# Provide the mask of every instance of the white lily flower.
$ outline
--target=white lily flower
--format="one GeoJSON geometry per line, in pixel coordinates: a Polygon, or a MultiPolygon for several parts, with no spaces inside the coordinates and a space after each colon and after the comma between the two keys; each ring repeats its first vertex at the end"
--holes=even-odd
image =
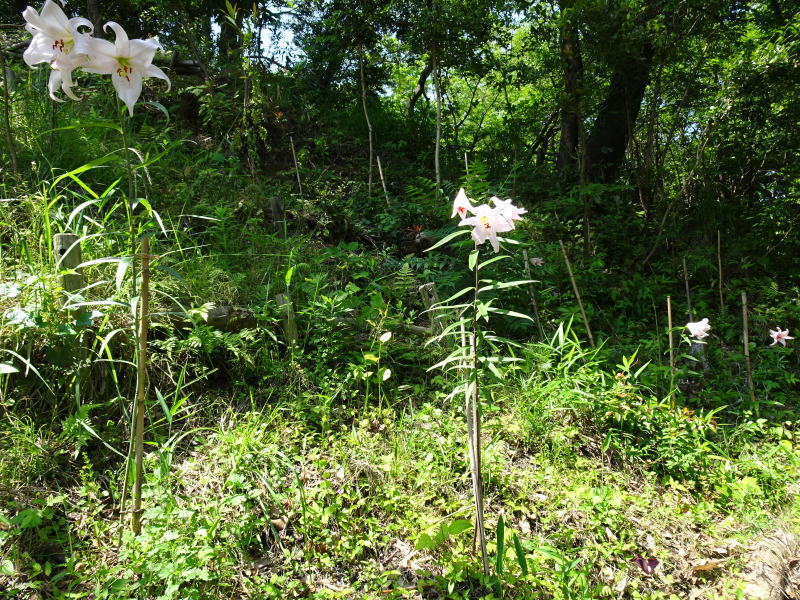
{"type": "Polygon", "coordinates": [[[491,199],[497,210],[506,218],[511,222],[513,229],[513,221],[518,220],[522,220],[522,215],[528,212],[527,210],[521,207],[514,206],[511,199],[506,200],[504,201],[494,195],[491,199]]]}
{"type": "Polygon", "coordinates": [[[491,207],[487,204],[483,204],[474,209],[475,216],[464,219],[459,223],[459,226],[473,226],[472,238],[479,245],[483,244],[488,238],[495,252],[499,252],[499,240],[496,234],[511,231],[514,227],[510,220],[497,210],[491,207]]]}
{"type": "Polygon", "coordinates": [[[686,327],[690,332],[690,334],[698,340],[702,340],[704,338],[708,336],[708,332],[711,328],[708,318],[705,318],[698,322],[691,322],[686,325],[686,327]]]}
{"type": "Polygon", "coordinates": [[[82,69],[88,72],[100,74],[110,74],[118,95],[128,108],[129,114],[133,116],[133,108],[142,91],[142,80],[146,77],[156,77],[168,82],[168,92],[172,84],[166,74],[152,63],[155,52],[163,49],[157,38],[130,40],[122,27],[114,22],[107,22],[103,30],[113,29],[116,35],[115,43],[98,39],[93,39],[91,61],[82,69]]]}
{"type": "Polygon", "coordinates": [[[464,219],[466,216],[467,212],[474,213],[474,209],[466,195],[464,188],[461,188],[456,197],[453,204],[453,210],[451,215],[451,219],[457,215],[464,219]]]}
{"type": "Polygon", "coordinates": [[[775,331],[770,330],[770,335],[773,339],[773,343],[769,345],[774,346],[775,344],[780,343],[785,347],[786,345],[786,340],[790,340],[795,338],[789,336],[789,330],[782,330],[778,326],[775,331]]]}
{"type": "Polygon", "coordinates": [[[544,265],[544,259],[540,257],[534,257],[530,259],[530,263],[535,266],[539,267],[544,265]]]}
{"type": "Polygon", "coordinates": [[[82,66],[87,62],[92,40],[91,33],[94,27],[89,20],[79,17],[69,19],[58,5],[51,0],[46,0],[40,12],[29,6],[22,13],[26,23],[26,30],[34,36],[22,57],[29,66],[47,62],[51,65],[52,70],[48,84],[49,93],[52,99],[60,102],[64,101],[54,95],[59,86],[67,96],[75,100],[81,100],[70,90],[74,85],[71,74],[73,70],[82,66]],[[89,33],[79,31],[79,27],[86,27],[89,33]]]}

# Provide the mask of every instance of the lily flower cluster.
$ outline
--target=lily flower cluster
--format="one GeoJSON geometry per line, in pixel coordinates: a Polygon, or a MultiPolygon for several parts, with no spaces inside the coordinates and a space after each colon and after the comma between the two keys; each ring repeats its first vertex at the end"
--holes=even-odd
{"type": "Polygon", "coordinates": [[[510,231],[515,228],[514,221],[522,220],[522,215],[528,212],[523,208],[514,206],[511,200],[502,200],[496,196],[491,198],[494,207],[484,204],[474,207],[467,197],[464,189],[461,187],[454,201],[453,206],[452,218],[458,215],[461,219],[459,226],[473,226],[472,237],[476,244],[481,245],[488,239],[494,251],[498,253],[500,244],[498,234],[510,231]],[[472,213],[473,217],[467,217],[467,213],[472,213]]]}
{"type": "Polygon", "coordinates": [[[29,6],[22,13],[26,23],[26,30],[34,36],[22,57],[31,68],[40,63],[49,63],[52,69],[48,84],[50,98],[62,102],[55,94],[59,87],[72,100],[82,100],[71,90],[75,85],[71,72],[78,69],[91,73],[111,76],[113,85],[132,116],[133,108],[141,93],[143,77],[155,77],[170,82],[166,74],[152,63],[156,51],[163,49],[157,38],[130,40],[123,28],[115,22],[105,23],[104,30],[114,30],[115,42],[92,37],[93,24],[83,17],[68,18],[60,6],[52,0],[47,0],[39,12],[29,6]]]}

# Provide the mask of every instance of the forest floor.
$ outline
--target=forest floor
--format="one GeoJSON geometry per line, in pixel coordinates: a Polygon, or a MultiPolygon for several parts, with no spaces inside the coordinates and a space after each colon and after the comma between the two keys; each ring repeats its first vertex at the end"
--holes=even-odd
{"type": "MultiPolygon", "coordinates": [[[[733,486],[696,491],[700,482],[655,477],[650,471],[623,463],[567,409],[553,401],[572,384],[567,380],[536,377],[494,390],[484,408],[483,448],[489,553],[495,575],[483,578],[475,550],[472,502],[463,412],[456,400],[420,400],[412,394],[385,399],[386,407],[349,407],[297,389],[293,402],[251,397],[232,402],[212,426],[193,409],[159,444],[147,447],[143,534],[133,537],[120,515],[110,473],[94,473],[89,459],[63,455],[59,434],[7,416],[0,426],[0,497],[7,517],[0,516],[0,547],[6,557],[0,576],[2,598],[628,598],[711,599],[741,598],[756,543],[776,530],[797,528],[799,503],[788,472],[780,506],[771,501],[754,477],[732,478],[733,486]],[[505,534],[497,536],[501,517],[505,534]]],[[[781,443],[754,448],[742,461],[761,462],[764,469],[796,469],[800,462],[793,448],[781,443]]],[[[196,406],[222,406],[223,400],[207,398],[196,406]]]]}

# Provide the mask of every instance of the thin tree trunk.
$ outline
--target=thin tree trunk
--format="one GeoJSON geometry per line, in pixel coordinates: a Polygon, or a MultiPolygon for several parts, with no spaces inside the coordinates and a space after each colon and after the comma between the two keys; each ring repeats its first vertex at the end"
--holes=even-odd
{"type": "Polygon", "coordinates": [[[743,329],[743,346],[747,379],[747,383],[750,403],[750,407],[754,409],[757,417],[760,416],[759,406],[757,405],[753,378],[749,347],[749,328],[747,302],[747,295],[745,291],[741,291],[743,329]]]}
{"type": "Polygon", "coordinates": [[[373,131],[367,107],[366,92],[366,87],[364,73],[364,57],[363,48],[362,48],[359,61],[360,71],[361,93],[363,110],[368,130],[369,156],[368,177],[368,194],[371,198],[372,182],[373,146],[373,131]]]}
{"type": "Polygon", "coordinates": [[[441,134],[441,97],[440,70],[436,45],[433,46],[432,57],[435,89],[436,103],[436,122],[435,145],[435,154],[434,159],[435,165],[436,193],[440,193],[441,187],[440,156],[441,134]]]}
{"type": "Polygon", "coordinates": [[[3,76],[3,107],[4,129],[6,143],[10,156],[12,171],[16,174],[18,171],[18,167],[14,140],[11,127],[10,114],[10,99],[8,79],[8,74],[6,71],[4,55],[0,49],[0,70],[3,76]]]}

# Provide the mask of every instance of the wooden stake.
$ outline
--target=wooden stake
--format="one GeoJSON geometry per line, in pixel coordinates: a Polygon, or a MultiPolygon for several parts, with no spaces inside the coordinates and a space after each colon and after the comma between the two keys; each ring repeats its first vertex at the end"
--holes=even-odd
{"type": "MultiPolygon", "coordinates": [[[[540,320],[536,298],[536,293],[535,286],[532,282],[529,287],[531,302],[534,313],[535,320],[540,334],[540,338],[544,340],[544,331],[540,320]]],[[[531,280],[532,278],[529,256],[526,248],[523,252],[525,267],[526,279],[531,280]]]]}
{"type": "Polygon", "coordinates": [[[276,295],[276,301],[279,307],[284,312],[283,326],[287,344],[291,348],[297,345],[299,335],[292,301],[288,294],[280,293],[276,295]]]}
{"type": "Polygon", "coordinates": [[[464,154],[465,172],[465,173],[468,177],[469,173],[469,167],[468,158],[468,154],[465,150],[464,154]]]}
{"type": "Polygon", "coordinates": [[[563,241],[559,239],[559,242],[564,260],[566,265],[575,296],[577,300],[582,317],[588,336],[591,348],[595,348],[595,344],[591,329],[584,309],[578,288],[572,271],[570,262],[567,255],[563,241]]]}
{"type": "Polygon", "coordinates": [[[83,288],[83,276],[81,270],[77,267],[82,263],[81,250],[78,236],[70,233],[56,234],[53,237],[53,246],[56,263],[56,268],[58,271],[67,270],[75,271],[71,273],[59,273],[59,281],[61,286],[67,294],[64,304],[71,304],[71,295],[83,288]]]}
{"type": "Polygon", "coordinates": [[[377,156],[376,159],[380,178],[384,194],[387,207],[391,207],[387,189],[384,176],[380,159],[380,156],[377,156]]]}
{"type": "Polygon", "coordinates": [[[718,264],[719,296],[720,310],[723,315],[725,312],[725,307],[723,293],[723,274],[721,254],[721,234],[719,228],[717,231],[717,258],[718,264]]]}
{"type": "Polygon", "coordinates": [[[147,373],[147,342],[149,319],[149,284],[150,272],[149,263],[150,259],[149,238],[143,237],[141,245],[141,288],[139,302],[140,319],[138,341],[137,382],[134,441],[135,467],[133,498],[133,508],[131,520],[131,528],[136,535],[141,534],[141,508],[143,473],[143,445],[147,373]]]}
{"type": "Polygon", "coordinates": [[[476,531],[480,545],[484,575],[489,576],[489,566],[484,519],[484,506],[481,455],[481,435],[479,387],[479,367],[477,345],[478,328],[477,307],[479,288],[479,273],[477,265],[474,269],[474,293],[471,319],[472,327],[469,338],[472,362],[471,376],[475,379],[472,388],[472,400],[468,416],[472,421],[472,428],[471,449],[473,454],[472,469],[473,490],[476,510],[476,531]]]}
{"type": "Polygon", "coordinates": [[[3,75],[3,104],[4,126],[6,142],[9,152],[12,170],[16,174],[18,171],[18,167],[14,141],[10,119],[10,98],[8,76],[5,66],[4,56],[2,50],[0,50],[0,70],[3,75]]]}
{"type": "Polygon", "coordinates": [[[756,400],[749,348],[749,329],[747,305],[747,296],[745,291],[741,291],[743,329],[743,339],[745,363],[750,404],[756,411],[758,417],[759,409],[756,400]]]}
{"type": "Polygon", "coordinates": [[[300,176],[299,168],[296,155],[293,141],[293,137],[290,135],[289,137],[292,154],[295,169],[296,173],[296,177],[300,196],[304,195],[303,194],[302,187],[300,176]]]}

